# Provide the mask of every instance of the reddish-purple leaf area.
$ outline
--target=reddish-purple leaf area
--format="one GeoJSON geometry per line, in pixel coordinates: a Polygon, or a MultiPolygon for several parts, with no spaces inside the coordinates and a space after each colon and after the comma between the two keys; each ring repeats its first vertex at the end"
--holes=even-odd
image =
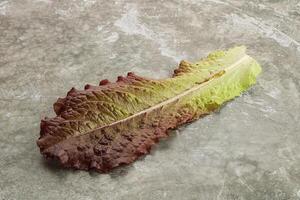
{"type": "Polygon", "coordinates": [[[54,105],[54,110],[57,116],[51,119],[47,118],[41,121],[40,137],[37,142],[42,154],[46,159],[57,160],[64,167],[87,170],[94,169],[100,172],[106,172],[120,165],[131,163],[142,155],[149,153],[150,148],[161,139],[168,136],[169,130],[196,119],[205,114],[209,113],[219,107],[224,102],[230,100],[255,83],[255,78],[261,69],[254,59],[246,55],[244,47],[237,47],[225,52],[221,51],[212,53],[206,58],[197,63],[193,64],[183,61],[175,71],[173,77],[163,80],[153,80],[140,77],[130,72],[126,77],[119,76],[115,83],[111,83],[107,80],[101,80],[99,86],[86,85],[83,90],[70,89],[65,98],[59,98],[54,105]]]}

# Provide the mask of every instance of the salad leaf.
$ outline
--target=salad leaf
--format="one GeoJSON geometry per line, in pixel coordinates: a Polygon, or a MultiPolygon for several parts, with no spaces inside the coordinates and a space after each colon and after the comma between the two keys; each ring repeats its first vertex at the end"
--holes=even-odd
{"type": "Polygon", "coordinates": [[[225,102],[238,96],[256,82],[257,75],[261,72],[261,68],[256,61],[245,53],[246,48],[241,46],[224,51],[215,51],[199,61],[194,63],[182,61],[171,78],[161,80],[149,79],[138,76],[131,72],[125,77],[119,76],[116,82],[111,83],[107,80],[101,80],[99,86],[86,85],[84,90],[71,89],[65,98],[59,98],[54,105],[54,110],[57,116],[53,118],[46,118],[41,121],[40,137],[37,143],[44,158],[57,160],[65,167],[87,170],[93,169],[100,172],[106,172],[120,165],[131,163],[139,157],[149,152],[152,146],[162,138],[167,137],[171,130],[181,125],[192,121],[217,109],[225,102]]]}

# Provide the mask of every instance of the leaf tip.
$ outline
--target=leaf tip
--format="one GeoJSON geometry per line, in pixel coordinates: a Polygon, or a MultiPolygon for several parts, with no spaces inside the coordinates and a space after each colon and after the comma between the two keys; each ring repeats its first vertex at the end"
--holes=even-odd
{"type": "Polygon", "coordinates": [[[53,104],[53,108],[56,114],[59,115],[61,112],[63,108],[65,102],[65,98],[58,98],[58,100],[53,104]]]}
{"type": "Polygon", "coordinates": [[[109,84],[111,82],[107,79],[104,79],[100,81],[99,85],[101,86],[109,84]]]}
{"type": "Polygon", "coordinates": [[[122,76],[118,76],[117,78],[117,82],[121,82],[126,80],[126,78],[122,76]]]}
{"type": "Polygon", "coordinates": [[[71,95],[77,92],[77,89],[74,87],[70,88],[72,89],[67,93],[67,97],[69,95],[71,95]]]}
{"type": "Polygon", "coordinates": [[[91,88],[92,86],[89,84],[87,84],[84,86],[84,90],[87,90],[91,88]]]}
{"type": "Polygon", "coordinates": [[[135,73],[133,72],[128,72],[127,75],[127,77],[131,77],[135,76],[135,73]]]}

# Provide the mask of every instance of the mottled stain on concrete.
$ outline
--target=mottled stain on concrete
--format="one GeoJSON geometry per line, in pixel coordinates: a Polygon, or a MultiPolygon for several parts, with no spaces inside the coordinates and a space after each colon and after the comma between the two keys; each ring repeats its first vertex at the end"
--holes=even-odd
{"type": "MultiPolygon", "coordinates": [[[[176,55],[176,52],[175,52],[169,48],[166,39],[171,37],[171,35],[167,34],[169,32],[167,27],[163,26],[159,30],[155,31],[153,31],[145,26],[142,22],[139,21],[139,17],[140,13],[138,12],[137,7],[135,4],[127,4],[126,7],[126,13],[122,15],[122,17],[116,21],[114,25],[120,28],[121,30],[129,35],[140,35],[144,37],[147,39],[152,41],[159,45],[160,54],[164,56],[172,58],[175,62],[179,63],[181,59],[182,60],[184,55],[176,55]]],[[[171,42],[176,44],[177,43],[176,38],[172,38],[171,42]]]]}
{"type": "Polygon", "coordinates": [[[123,199],[234,200],[300,200],[300,138],[299,131],[300,111],[300,4],[298,0],[251,0],[247,1],[233,0],[148,0],[144,1],[130,0],[103,1],[97,0],[21,0],[1,0],[0,5],[0,195],[1,200],[26,199],[107,199],[112,200],[123,199]],[[53,116],[52,105],[54,101],[72,87],[82,88],[86,83],[97,84],[100,79],[107,78],[113,80],[129,71],[146,76],[160,78],[168,77],[180,59],[196,60],[213,50],[226,48],[239,44],[246,44],[250,53],[263,65],[263,73],[254,87],[242,96],[229,103],[219,111],[189,125],[180,128],[154,148],[151,154],[129,166],[118,169],[109,174],[101,174],[61,169],[53,164],[46,163],[41,157],[35,142],[38,137],[40,119],[46,116],[53,116]]]}

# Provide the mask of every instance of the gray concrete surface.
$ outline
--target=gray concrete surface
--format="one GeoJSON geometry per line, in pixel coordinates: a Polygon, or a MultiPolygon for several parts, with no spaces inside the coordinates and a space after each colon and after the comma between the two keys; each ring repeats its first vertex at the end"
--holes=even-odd
{"type": "Polygon", "coordinates": [[[116,200],[120,199],[133,200],[158,200],[162,199],[187,200],[277,200],[300,199],[300,26],[300,0],[252,0],[246,1],[230,0],[127,0],[110,1],[86,0],[1,0],[0,6],[0,200],[62,199],[85,200],[116,200]],[[246,44],[250,53],[263,65],[263,73],[258,80],[258,84],[245,94],[228,104],[218,112],[179,129],[168,139],[157,145],[151,154],[127,167],[120,168],[108,174],[101,174],[78,171],[67,170],[45,163],[40,154],[35,142],[39,135],[39,120],[46,116],[53,116],[52,105],[58,96],[63,96],[73,86],[81,88],[87,83],[96,84],[103,78],[115,80],[117,75],[123,75],[130,70],[145,76],[163,78],[169,76],[181,58],[194,61],[204,56],[212,50],[227,48],[238,44],[246,44]]]}

